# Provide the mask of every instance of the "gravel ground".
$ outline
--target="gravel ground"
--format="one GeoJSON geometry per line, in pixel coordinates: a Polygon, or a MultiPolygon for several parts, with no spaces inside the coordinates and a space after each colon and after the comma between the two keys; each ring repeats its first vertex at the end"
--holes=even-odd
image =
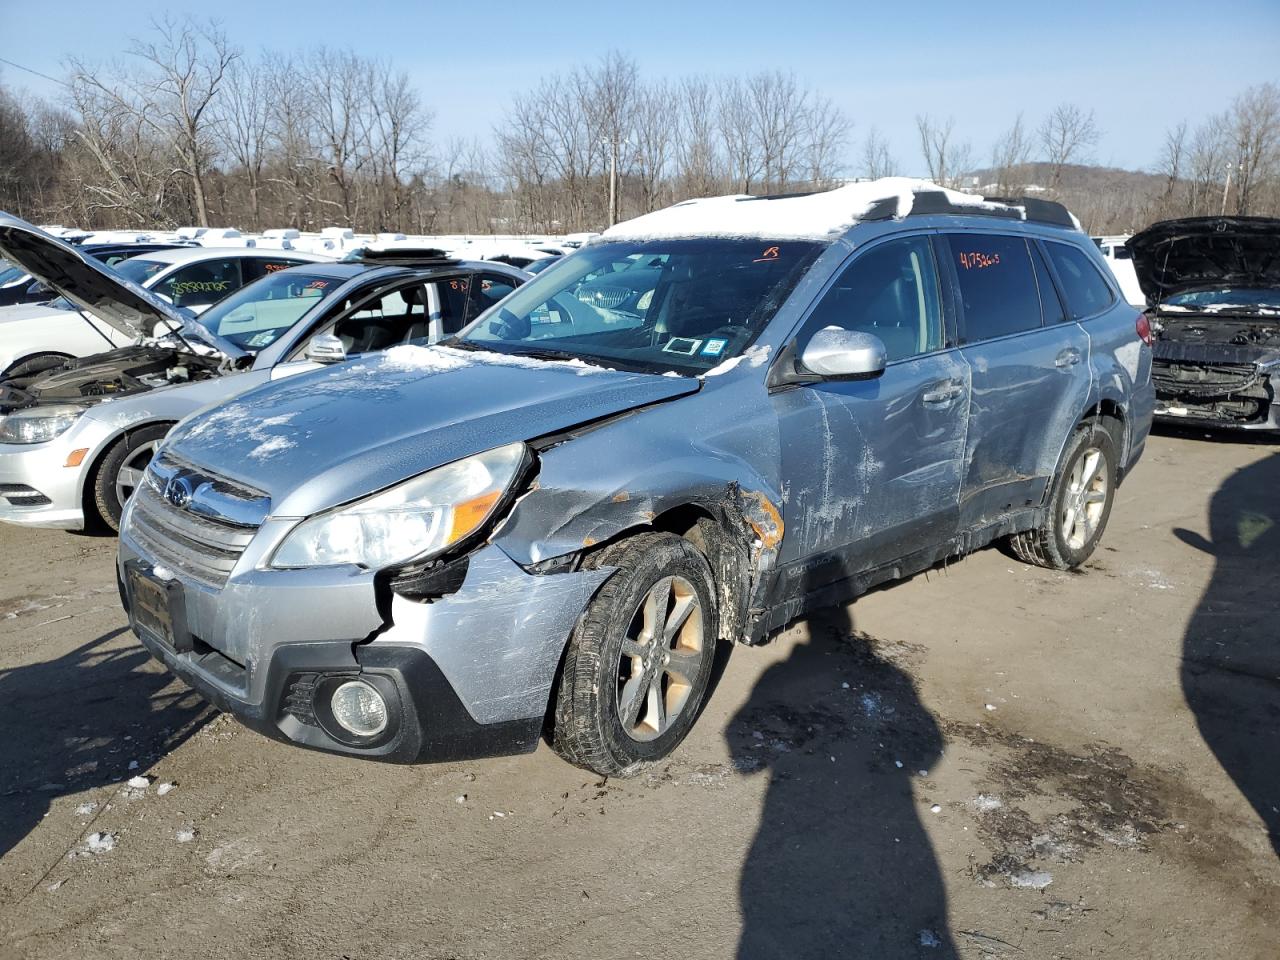
{"type": "Polygon", "coordinates": [[[1023,566],[994,548],[794,626],[765,648],[734,650],[698,727],[673,759],[630,781],[603,780],[562,763],[544,746],[531,756],[434,766],[394,767],[306,752],[265,740],[206,707],[152,664],[123,625],[108,539],[0,528],[0,957],[647,958],[791,957],[1275,958],[1280,925],[1280,445],[1160,435],[1120,494],[1103,547],[1083,571],[1066,575],[1023,566]]]}

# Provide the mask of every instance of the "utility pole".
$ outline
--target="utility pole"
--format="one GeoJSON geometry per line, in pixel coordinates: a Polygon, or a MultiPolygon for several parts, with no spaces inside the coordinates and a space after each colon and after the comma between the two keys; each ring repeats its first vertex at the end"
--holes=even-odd
{"type": "Polygon", "coordinates": [[[1228,164],[1226,171],[1226,179],[1222,199],[1220,215],[1225,216],[1228,195],[1231,183],[1231,178],[1233,165],[1228,164]]]}
{"type": "Polygon", "coordinates": [[[618,145],[616,140],[611,140],[609,198],[609,205],[608,220],[611,227],[617,223],[618,216],[617,197],[617,171],[618,145]]]}

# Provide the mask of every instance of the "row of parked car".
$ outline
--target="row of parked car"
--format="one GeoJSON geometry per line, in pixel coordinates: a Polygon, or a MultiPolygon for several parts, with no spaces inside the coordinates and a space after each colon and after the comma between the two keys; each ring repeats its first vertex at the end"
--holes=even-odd
{"type": "MultiPolygon", "coordinates": [[[[141,643],[206,698],[271,737],[307,747],[403,762],[521,752],[545,736],[566,759],[605,774],[628,774],[672,751],[692,726],[705,697],[718,647],[759,642],[797,616],[998,540],[1026,561],[1065,570],[1085,562],[1102,536],[1116,491],[1141,456],[1153,415],[1187,418],[1156,385],[1190,380],[1191,352],[1212,368],[1209,346],[1225,338],[1240,364],[1253,357],[1258,410],[1247,426],[1275,425],[1264,347],[1275,302],[1275,226],[1216,220],[1157,226],[1128,243],[1153,309],[1131,308],[1096,247],[1062,206],[1044,201],[994,202],[892,178],[804,197],[698,199],[619,225],[535,277],[507,264],[462,261],[431,250],[368,249],[342,262],[248,257],[217,275],[240,279],[213,304],[187,302],[188,289],[136,264],[181,254],[148,252],[113,268],[10,217],[0,219],[0,255],[28,270],[86,314],[79,322],[134,341],[95,357],[22,359],[0,386],[0,520],[74,528],[99,522],[118,528],[120,596],[141,643]]],[[[1240,422],[1243,407],[1204,406],[1212,423],[1240,422]]]]}

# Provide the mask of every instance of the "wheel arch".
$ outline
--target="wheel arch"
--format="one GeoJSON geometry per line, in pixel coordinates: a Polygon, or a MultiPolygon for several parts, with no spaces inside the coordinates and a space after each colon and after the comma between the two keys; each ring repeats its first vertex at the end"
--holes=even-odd
{"type": "Polygon", "coordinates": [[[138,421],[115,430],[102,440],[91,455],[89,467],[82,474],[80,480],[80,498],[86,518],[98,512],[94,496],[94,483],[104,460],[118,442],[145,428],[157,426],[166,426],[170,431],[179,421],[168,418],[158,417],[138,421]]]}

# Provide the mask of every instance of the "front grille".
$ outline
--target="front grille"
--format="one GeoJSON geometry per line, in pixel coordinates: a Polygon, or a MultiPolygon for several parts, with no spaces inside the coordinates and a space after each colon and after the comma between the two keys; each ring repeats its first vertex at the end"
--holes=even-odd
{"type": "Polygon", "coordinates": [[[152,561],[169,567],[207,585],[221,587],[255,534],[257,528],[204,517],[174,506],[145,481],[134,493],[132,521],[129,533],[150,553],[152,561]]]}
{"type": "Polygon", "coordinates": [[[579,291],[578,296],[579,300],[590,305],[610,309],[614,309],[627,300],[633,291],[624,287],[600,287],[579,291]]]}
{"type": "Polygon", "coordinates": [[[0,484],[0,495],[13,507],[45,506],[51,503],[50,499],[33,488],[22,484],[0,484]]]}
{"type": "Polygon", "coordinates": [[[1213,364],[1156,359],[1153,364],[1152,378],[1159,392],[1206,397],[1236,394],[1249,390],[1257,385],[1263,379],[1257,366],[1253,364],[1213,364]]]}

